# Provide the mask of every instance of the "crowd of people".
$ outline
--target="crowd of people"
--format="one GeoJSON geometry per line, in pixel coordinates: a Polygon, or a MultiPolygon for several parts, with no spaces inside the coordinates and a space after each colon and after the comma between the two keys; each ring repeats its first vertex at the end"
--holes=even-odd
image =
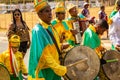
{"type": "MultiPolygon", "coordinates": [[[[9,44],[8,48],[9,49],[4,52],[0,54],[0,63],[4,65],[8,70],[10,74],[10,80],[21,80],[25,79],[32,80],[62,80],[61,76],[63,76],[67,73],[67,69],[73,65],[65,66],[63,64],[63,59],[67,51],[77,46],[84,45],[82,46],[87,46],[94,50],[98,56],[102,65],[106,63],[106,61],[102,58],[103,54],[100,52],[106,50],[104,49],[106,48],[101,45],[101,34],[102,36],[105,31],[108,31],[107,39],[108,37],[112,43],[112,49],[120,51],[120,40],[119,29],[120,31],[119,24],[119,17],[120,1],[117,1],[115,5],[115,9],[111,14],[108,18],[108,16],[105,12],[105,6],[102,5],[98,14],[99,19],[96,23],[95,18],[90,16],[90,12],[88,8],[90,4],[86,2],[85,1],[83,10],[79,14],[77,7],[77,6],[72,3],[68,3],[66,8],[63,2],[58,2],[60,3],[56,4],[55,11],[55,19],[52,19],[52,10],[50,6],[46,0],[34,0],[34,2],[35,10],[38,16],[39,20],[39,21],[33,28],[31,34],[31,39],[30,36],[29,28],[26,23],[22,18],[22,14],[20,10],[19,9],[15,9],[12,14],[13,17],[12,22],[9,26],[7,34],[9,44]],[[30,48],[28,70],[26,67],[23,60],[26,53],[28,48],[30,48]],[[66,12],[68,12],[70,16],[66,20],[66,15],[65,17],[66,12]]],[[[100,70],[98,74],[94,80],[109,80],[102,71],[101,67],[100,70]]]]}

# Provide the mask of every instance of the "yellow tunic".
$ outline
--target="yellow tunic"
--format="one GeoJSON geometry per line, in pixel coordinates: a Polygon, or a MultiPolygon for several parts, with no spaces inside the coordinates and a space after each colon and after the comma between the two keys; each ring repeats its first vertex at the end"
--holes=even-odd
{"type": "MultiPolygon", "coordinates": [[[[10,55],[9,50],[8,50],[4,51],[4,52],[0,54],[0,63],[4,64],[12,76],[12,74],[13,74],[10,61],[10,55]]],[[[24,63],[22,53],[20,53],[19,51],[15,53],[16,61],[17,59],[18,67],[19,71],[22,70],[22,73],[27,73],[27,69],[24,63]]]]}
{"type": "Polygon", "coordinates": [[[70,21],[66,21],[64,19],[64,23],[65,21],[67,25],[68,26],[68,30],[67,31],[62,23],[62,21],[60,21],[57,19],[56,18],[57,24],[54,25],[54,27],[58,33],[60,37],[63,37],[64,35],[65,38],[62,43],[66,43],[69,39],[74,41],[75,40],[74,37],[70,31],[70,30],[72,27],[71,23],[68,22],[70,21]]]}

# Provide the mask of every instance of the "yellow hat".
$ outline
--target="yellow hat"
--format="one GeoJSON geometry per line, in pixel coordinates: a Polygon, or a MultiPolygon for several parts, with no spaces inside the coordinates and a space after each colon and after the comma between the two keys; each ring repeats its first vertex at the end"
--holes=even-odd
{"type": "Polygon", "coordinates": [[[47,0],[34,0],[34,5],[36,12],[38,12],[48,6],[50,5],[47,3],[47,0]]]}
{"type": "Polygon", "coordinates": [[[67,5],[67,9],[68,11],[73,8],[77,6],[71,3],[68,4],[67,5]]]}
{"type": "Polygon", "coordinates": [[[17,35],[12,35],[9,40],[10,45],[13,47],[19,47],[20,45],[20,37],[17,35]]]}
{"type": "Polygon", "coordinates": [[[65,12],[65,9],[64,2],[60,2],[56,5],[55,12],[65,12]]]}

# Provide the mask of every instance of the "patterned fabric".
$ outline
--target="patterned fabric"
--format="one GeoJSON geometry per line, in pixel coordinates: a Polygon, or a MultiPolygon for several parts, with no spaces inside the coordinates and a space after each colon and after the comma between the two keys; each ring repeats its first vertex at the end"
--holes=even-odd
{"type": "Polygon", "coordinates": [[[19,36],[20,38],[21,43],[22,42],[25,41],[29,41],[29,29],[25,23],[24,22],[25,26],[25,28],[22,24],[22,26],[16,26],[16,29],[15,26],[12,22],[12,25],[11,23],[8,31],[8,34],[7,34],[10,39],[11,35],[14,35],[15,34],[19,36]]]}

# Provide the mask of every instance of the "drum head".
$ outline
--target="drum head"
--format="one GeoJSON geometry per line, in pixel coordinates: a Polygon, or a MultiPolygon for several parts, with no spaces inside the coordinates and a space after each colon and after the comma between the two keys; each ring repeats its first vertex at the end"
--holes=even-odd
{"type": "Polygon", "coordinates": [[[115,59],[119,60],[115,62],[109,62],[103,65],[103,69],[105,73],[110,80],[120,80],[120,52],[114,50],[111,50],[107,51],[103,57],[104,60],[111,60],[115,59]]]}
{"type": "Polygon", "coordinates": [[[7,69],[4,65],[0,64],[0,80],[10,80],[10,75],[7,69]]]}
{"type": "Polygon", "coordinates": [[[76,47],[75,47],[69,51],[66,55],[64,59],[64,65],[66,66],[77,62],[78,61],[83,60],[87,58],[87,60],[81,62],[75,65],[68,68],[66,75],[70,80],[93,80],[97,75],[99,71],[100,66],[100,62],[98,57],[94,50],[91,49],[91,48],[84,46],[78,46],[76,47]]]}

